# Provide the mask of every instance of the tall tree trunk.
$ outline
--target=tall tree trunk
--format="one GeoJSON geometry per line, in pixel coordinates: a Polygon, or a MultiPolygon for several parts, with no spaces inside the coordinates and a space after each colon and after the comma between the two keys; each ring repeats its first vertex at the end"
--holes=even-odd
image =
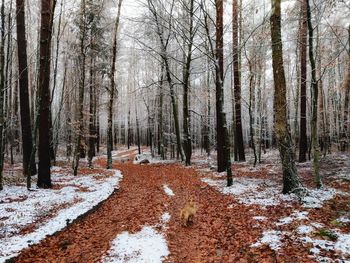
{"type": "Polygon", "coordinates": [[[38,150],[39,160],[37,186],[43,188],[52,188],[50,168],[50,136],[49,132],[50,128],[49,126],[50,112],[50,68],[51,46],[53,10],[53,0],[41,0],[41,18],[40,41],[40,58],[39,79],[39,86],[38,90],[39,98],[39,146],[38,150]]]}
{"type": "Polygon", "coordinates": [[[306,113],[307,95],[306,91],[307,81],[307,35],[308,31],[307,14],[307,0],[301,0],[301,7],[300,38],[300,75],[301,79],[300,84],[300,124],[299,147],[299,162],[305,162],[308,149],[307,136],[307,120],[306,113]]]}
{"type": "Polygon", "coordinates": [[[109,90],[110,94],[108,109],[108,117],[107,140],[107,169],[111,169],[112,167],[112,160],[113,138],[113,109],[115,93],[115,88],[116,90],[115,83],[116,60],[117,54],[117,46],[118,32],[120,16],[122,0],[119,0],[118,5],[117,17],[116,18],[114,31],[113,36],[113,42],[112,61],[110,77],[111,85],[109,90]]]}
{"type": "Polygon", "coordinates": [[[272,12],[270,20],[271,26],[272,54],[272,59],[274,82],[275,90],[274,95],[275,131],[277,138],[283,171],[283,193],[285,194],[290,193],[298,189],[301,185],[298,177],[294,159],[294,154],[291,136],[288,125],[287,118],[286,84],[284,67],[283,62],[283,52],[281,36],[281,0],[271,0],[272,6],[272,12]]]}
{"type": "Polygon", "coordinates": [[[187,52],[185,55],[186,60],[184,65],[183,78],[183,123],[184,141],[185,163],[187,165],[191,165],[192,147],[192,143],[190,129],[189,124],[190,126],[190,121],[189,107],[188,96],[190,84],[190,76],[192,57],[192,50],[194,35],[193,19],[194,15],[194,0],[190,0],[190,8],[186,7],[189,13],[189,22],[187,52]]]}
{"type": "Polygon", "coordinates": [[[224,73],[223,40],[223,0],[216,0],[216,52],[215,50],[216,58],[215,68],[216,72],[216,100],[217,134],[217,154],[218,172],[227,171],[227,186],[231,186],[233,182],[231,167],[230,153],[230,149],[228,137],[228,132],[226,120],[226,115],[223,110],[224,102],[224,92],[223,88],[224,78],[224,73]]]}
{"type": "Polygon", "coordinates": [[[241,92],[240,65],[239,56],[240,50],[238,38],[238,18],[239,14],[238,9],[238,0],[233,0],[232,17],[232,40],[233,46],[232,53],[233,51],[234,83],[235,110],[235,139],[234,137],[235,142],[234,147],[236,147],[238,154],[238,161],[245,161],[245,157],[243,135],[242,129],[241,108],[241,92]]]}
{"type": "Polygon", "coordinates": [[[5,71],[4,73],[5,62],[5,14],[4,10],[5,6],[4,0],[2,0],[1,9],[1,32],[0,53],[0,190],[3,190],[3,173],[4,151],[4,135],[3,137],[4,131],[5,118],[4,115],[4,102],[5,80],[5,71]]]}
{"type": "Polygon", "coordinates": [[[23,173],[27,178],[27,188],[29,189],[31,186],[31,182],[30,178],[33,173],[36,173],[36,169],[35,158],[31,158],[33,147],[32,134],[31,121],[29,100],[28,79],[27,47],[26,35],[25,18],[25,0],[16,0],[16,10],[17,40],[18,67],[19,77],[20,101],[20,108],[22,137],[23,159],[23,173]]]}
{"type": "MultiPolygon", "coordinates": [[[[170,95],[174,122],[176,138],[177,151],[181,157],[181,161],[184,161],[184,156],[181,144],[181,138],[179,120],[178,112],[178,108],[176,100],[176,96],[171,71],[167,47],[168,49],[168,41],[164,40],[163,30],[160,25],[161,21],[159,20],[159,16],[155,7],[151,0],[148,0],[148,6],[155,20],[157,34],[159,38],[161,51],[160,55],[162,60],[164,64],[165,72],[166,79],[168,83],[170,91],[170,95]]],[[[171,30],[171,24],[169,24],[169,30],[171,30]]],[[[174,5],[174,1],[172,1],[172,5],[174,5]]]]}
{"type": "Polygon", "coordinates": [[[344,113],[344,133],[346,134],[347,144],[349,144],[350,134],[349,115],[350,94],[350,26],[349,24],[348,33],[348,41],[349,45],[348,54],[348,67],[347,78],[345,81],[344,89],[345,93],[344,113]]]}
{"type": "MultiPolygon", "coordinates": [[[[92,160],[95,154],[95,142],[94,121],[95,118],[94,113],[94,84],[93,80],[94,72],[93,73],[94,67],[94,56],[95,55],[91,54],[90,61],[90,71],[89,98],[89,126],[88,147],[88,164],[91,169],[93,167],[92,160]]],[[[93,46],[93,33],[91,28],[90,45],[91,46],[93,46]]]]}
{"type": "Polygon", "coordinates": [[[85,70],[86,64],[85,66],[86,56],[85,49],[86,27],[85,23],[86,15],[86,7],[85,0],[81,0],[81,9],[80,28],[81,32],[80,33],[80,67],[81,67],[79,83],[78,108],[78,114],[77,118],[78,122],[78,130],[76,135],[76,139],[74,153],[73,170],[73,174],[76,176],[78,172],[79,162],[81,156],[82,140],[81,140],[83,132],[84,127],[83,116],[84,101],[85,85],[85,70]]]}
{"type": "Polygon", "coordinates": [[[313,44],[314,38],[314,30],[312,25],[311,16],[311,11],[310,4],[309,0],[305,0],[307,1],[307,17],[309,37],[309,57],[311,68],[311,84],[312,104],[312,108],[311,131],[311,141],[313,160],[313,169],[315,181],[318,188],[322,187],[321,178],[319,172],[319,165],[320,153],[318,137],[318,126],[317,128],[318,120],[318,81],[316,78],[316,64],[314,54],[313,44]]]}

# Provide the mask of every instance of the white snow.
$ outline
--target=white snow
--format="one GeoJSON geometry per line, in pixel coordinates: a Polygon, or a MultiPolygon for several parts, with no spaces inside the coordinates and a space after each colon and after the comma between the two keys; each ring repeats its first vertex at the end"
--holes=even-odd
{"type": "Polygon", "coordinates": [[[333,198],[336,194],[340,194],[342,193],[332,188],[323,188],[325,189],[308,190],[308,192],[306,196],[302,198],[303,206],[305,208],[318,208],[322,207],[323,203],[333,198]]]}
{"type": "Polygon", "coordinates": [[[315,230],[314,227],[305,225],[302,225],[297,228],[297,233],[300,234],[309,234],[313,232],[315,230]]]}
{"type": "Polygon", "coordinates": [[[290,216],[282,218],[275,224],[278,226],[289,224],[296,220],[306,220],[308,219],[307,214],[308,216],[308,212],[306,211],[301,212],[297,211],[294,211],[290,216]]]}
{"type": "Polygon", "coordinates": [[[169,222],[171,218],[171,215],[167,212],[163,214],[161,218],[162,223],[165,224],[169,222]]]}
{"type": "Polygon", "coordinates": [[[339,218],[336,220],[336,221],[340,223],[346,223],[344,224],[349,223],[350,223],[350,218],[348,217],[343,216],[339,218]]]}
{"type": "Polygon", "coordinates": [[[263,221],[267,220],[267,217],[263,216],[255,216],[252,218],[258,221],[263,221]]]}
{"type": "Polygon", "coordinates": [[[52,176],[53,185],[62,185],[60,190],[36,189],[33,191],[29,191],[23,186],[14,186],[6,187],[0,194],[0,209],[1,221],[0,236],[1,240],[0,245],[0,262],[4,262],[7,259],[15,256],[23,249],[32,244],[38,243],[48,235],[51,235],[62,229],[70,222],[91,209],[100,202],[108,198],[117,186],[122,177],[121,173],[115,170],[114,175],[103,180],[94,179],[94,175],[82,176],[77,176],[61,175],[54,172],[60,170],[54,166],[52,176]],[[57,214],[40,224],[40,226],[32,232],[24,235],[19,235],[20,231],[25,227],[30,225],[43,216],[53,213],[52,208],[57,207],[63,205],[67,205],[67,207],[59,210],[57,214]],[[84,191],[80,191],[77,187],[83,187],[84,191]],[[21,197],[23,200],[16,200],[21,197]]]}
{"type": "Polygon", "coordinates": [[[208,178],[204,178],[201,180],[209,185],[215,187],[219,191],[224,194],[232,195],[236,197],[240,203],[248,205],[259,205],[263,207],[274,206],[279,204],[284,201],[294,201],[293,195],[285,195],[281,194],[280,188],[277,184],[270,180],[267,180],[251,178],[238,177],[233,179],[233,184],[230,188],[226,186],[226,180],[215,180],[208,178]]]}
{"type": "Polygon", "coordinates": [[[168,185],[164,184],[166,185],[163,185],[164,192],[169,196],[175,196],[174,191],[173,193],[172,189],[169,188],[168,185]]]}
{"type": "Polygon", "coordinates": [[[161,223],[154,226],[144,226],[141,231],[131,234],[128,232],[123,232],[116,237],[113,241],[110,249],[102,261],[105,263],[159,263],[163,262],[170,253],[167,244],[167,242],[163,234],[155,229],[161,226],[163,230],[166,229],[166,224],[171,220],[171,215],[167,212],[162,214],[160,219],[161,223]]]}
{"type": "Polygon", "coordinates": [[[104,258],[103,262],[108,263],[150,263],[148,262],[157,263],[161,263],[170,253],[168,249],[166,241],[163,235],[155,230],[154,228],[149,226],[144,226],[141,231],[133,234],[126,232],[121,233],[112,243],[112,247],[105,258],[104,258]]]}
{"type": "Polygon", "coordinates": [[[267,245],[273,250],[279,250],[282,246],[282,241],[281,241],[286,232],[283,232],[274,230],[270,230],[268,231],[264,231],[262,237],[255,243],[250,246],[255,247],[259,247],[265,244],[266,245],[267,245]]]}

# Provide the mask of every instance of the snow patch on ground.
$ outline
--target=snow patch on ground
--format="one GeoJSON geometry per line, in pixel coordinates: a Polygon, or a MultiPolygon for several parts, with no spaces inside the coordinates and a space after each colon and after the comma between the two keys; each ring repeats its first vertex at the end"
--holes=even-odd
{"type": "Polygon", "coordinates": [[[275,224],[278,226],[289,224],[296,220],[306,220],[308,219],[307,214],[308,216],[308,212],[306,211],[301,212],[297,211],[294,211],[290,216],[282,218],[275,224]]]}
{"type": "Polygon", "coordinates": [[[111,247],[107,254],[103,259],[102,262],[107,263],[159,263],[163,262],[170,253],[167,244],[167,242],[163,234],[155,229],[160,226],[166,229],[166,224],[171,220],[171,215],[167,212],[162,214],[160,219],[161,223],[154,226],[144,226],[141,231],[131,234],[128,232],[124,232],[118,235],[112,242],[111,247]]]}
{"type": "Polygon", "coordinates": [[[325,188],[323,189],[316,189],[308,190],[308,191],[307,195],[302,198],[303,206],[305,208],[318,208],[322,207],[323,203],[326,201],[333,199],[337,194],[341,194],[342,193],[336,190],[337,189],[329,188],[325,188]]]}
{"type": "Polygon", "coordinates": [[[143,227],[141,231],[133,234],[126,232],[121,233],[112,243],[112,247],[108,254],[104,259],[103,262],[108,263],[150,263],[148,262],[157,263],[161,263],[170,253],[167,246],[166,240],[163,235],[150,226],[145,226],[147,227],[143,227]]]}
{"type": "Polygon", "coordinates": [[[168,185],[164,184],[166,185],[163,185],[164,192],[169,196],[175,196],[174,191],[173,193],[172,189],[169,188],[168,185]]]}
{"type": "Polygon", "coordinates": [[[263,207],[274,206],[278,205],[284,201],[291,201],[295,200],[293,195],[282,195],[278,185],[270,180],[239,177],[240,178],[234,178],[232,187],[226,187],[226,180],[215,180],[208,178],[203,178],[202,181],[207,184],[214,187],[219,191],[224,194],[232,195],[236,197],[240,203],[248,205],[259,205],[263,207]]]}
{"type": "Polygon", "coordinates": [[[303,234],[308,234],[312,233],[315,229],[314,227],[305,225],[302,225],[297,228],[297,233],[302,235],[303,234]]]}
{"type": "Polygon", "coordinates": [[[259,247],[263,245],[267,245],[273,250],[279,250],[282,246],[282,241],[283,237],[286,233],[281,231],[271,230],[267,231],[264,231],[262,237],[255,243],[250,246],[253,247],[259,247]]]}
{"type": "Polygon", "coordinates": [[[267,220],[267,217],[263,216],[255,216],[252,218],[258,221],[263,221],[267,220]]]}
{"type": "Polygon", "coordinates": [[[53,167],[52,180],[53,184],[62,186],[60,190],[36,189],[29,191],[23,186],[9,186],[0,192],[0,213],[1,217],[0,224],[0,262],[15,256],[23,249],[32,244],[38,243],[48,235],[51,235],[62,229],[70,222],[91,209],[100,202],[108,198],[117,186],[122,177],[120,171],[115,171],[115,174],[103,180],[94,178],[93,175],[85,176],[73,176],[57,174],[55,171],[59,171],[58,167],[53,167]],[[60,209],[57,214],[40,224],[39,228],[35,229],[30,233],[24,235],[20,235],[20,230],[36,222],[37,220],[53,213],[52,208],[61,206],[67,204],[67,208],[60,209]],[[79,187],[84,189],[82,192],[79,187]]]}

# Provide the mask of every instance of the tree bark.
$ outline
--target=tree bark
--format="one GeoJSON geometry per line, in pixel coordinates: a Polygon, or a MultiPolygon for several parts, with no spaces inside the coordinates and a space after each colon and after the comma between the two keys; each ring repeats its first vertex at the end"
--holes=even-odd
{"type": "Polygon", "coordinates": [[[110,95],[108,109],[108,117],[107,140],[107,169],[111,169],[112,167],[112,160],[113,138],[113,109],[115,93],[115,88],[116,90],[115,83],[116,60],[117,54],[117,46],[118,32],[120,16],[122,0],[119,0],[118,5],[117,17],[116,18],[114,31],[113,36],[113,41],[112,60],[110,78],[111,83],[110,90],[109,89],[110,95]]]}
{"type": "Polygon", "coordinates": [[[319,165],[320,153],[318,137],[318,126],[317,128],[318,120],[318,92],[319,94],[318,85],[318,81],[316,77],[316,63],[314,55],[313,45],[314,37],[314,30],[312,25],[311,16],[311,11],[310,4],[309,0],[305,0],[307,1],[307,20],[309,36],[309,57],[311,68],[311,82],[312,104],[312,108],[311,131],[311,140],[313,160],[313,169],[315,182],[318,188],[322,187],[322,183],[321,178],[319,172],[319,165]]]}
{"type": "Polygon", "coordinates": [[[245,161],[245,157],[243,135],[242,129],[241,108],[241,92],[240,65],[239,56],[240,50],[238,38],[238,18],[239,14],[238,9],[238,0],[233,0],[232,17],[232,40],[233,46],[232,50],[233,54],[234,80],[234,86],[235,108],[235,134],[234,143],[236,150],[238,154],[238,161],[245,161]]]}
{"type": "MultiPolygon", "coordinates": [[[[26,31],[25,22],[25,0],[16,0],[16,10],[17,40],[18,67],[19,77],[20,101],[20,107],[22,139],[23,157],[23,175],[30,177],[31,175],[36,173],[36,169],[35,158],[31,158],[33,147],[32,131],[31,122],[29,98],[28,81],[28,74],[27,51],[26,31]]],[[[28,177],[27,184],[28,189],[31,187],[30,182],[31,181],[28,177]]]]}
{"type": "Polygon", "coordinates": [[[307,121],[306,112],[307,96],[306,92],[307,80],[307,38],[308,28],[307,17],[307,0],[301,0],[301,11],[300,34],[300,75],[301,79],[300,84],[300,124],[299,147],[299,162],[305,162],[308,149],[307,136],[307,121]]]}
{"type": "Polygon", "coordinates": [[[3,173],[4,151],[4,125],[5,123],[4,110],[5,78],[5,71],[4,73],[5,62],[5,14],[4,10],[5,6],[4,0],[2,0],[1,9],[1,33],[0,54],[0,190],[3,190],[3,173]]]}
{"type": "Polygon", "coordinates": [[[223,110],[224,102],[224,92],[223,88],[224,78],[224,69],[223,46],[223,0],[216,0],[216,49],[215,53],[216,57],[215,69],[216,73],[216,106],[217,128],[217,154],[218,172],[227,171],[227,185],[230,186],[233,184],[232,172],[231,169],[230,152],[227,127],[226,120],[226,116],[223,110]]]}
{"type": "Polygon", "coordinates": [[[270,20],[271,28],[272,52],[272,59],[274,82],[275,89],[274,96],[275,130],[282,164],[283,174],[283,193],[285,194],[290,193],[298,189],[301,185],[298,177],[294,159],[294,154],[291,136],[288,125],[287,118],[286,84],[283,60],[283,52],[281,36],[281,0],[271,0],[272,6],[272,12],[270,20]]]}
{"type": "MultiPolygon", "coordinates": [[[[192,148],[192,144],[190,128],[190,120],[189,107],[188,96],[190,84],[190,74],[192,58],[192,49],[194,37],[195,36],[194,31],[193,21],[194,13],[194,0],[190,0],[190,6],[188,10],[189,14],[188,42],[187,47],[187,56],[185,53],[185,59],[186,59],[184,67],[183,76],[183,123],[184,141],[185,163],[187,165],[191,165],[192,148]]],[[[187,37],[184,38],[187,39],[187,37]]]]}
{"type": "Polygon", "coordinates": [[[81,139],[83,132],[84,127],[83,116],[84,103],[85,83],[85,72],[86,64],[85,66],[86,56],[85,49],[86,27],[85,23],[86,15],[86,7],[85,0],[81,0],[81,8],[80,35],[80,65],[81,69],[79,83],[78,106],[78,114],[77,118],[78,122],[78,130],[76,136],[76,140],[74,153],[73,170],[73,174],[76,176],[78,172],[79,162],[81,155],[82,146],[81,139]]]}
{"type": "Polygon", "coordinates": [[[50,128],[49,126],[50,110],[50,68],[51,45],[53,10],[53,0],[41,0],[41,18],[40,41],[40,53],[39,78],[39,86],[38,90],[39,98],[39,145],[38,149],[39,161],[37,186],[43,188],[52,188],[50,168],[51,165],[50,160],[50,128]]]}

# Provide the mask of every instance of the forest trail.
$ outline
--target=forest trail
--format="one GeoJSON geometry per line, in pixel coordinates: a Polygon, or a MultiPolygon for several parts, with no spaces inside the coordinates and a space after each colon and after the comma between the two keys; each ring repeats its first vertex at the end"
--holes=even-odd
{"type": "MultiPolygon", "coordinates": [[[[256,227],[256,222],[253,218],[256,212],[252,207],[240,204],[231,196],[222,195],[213,188],[202,182],[200,173],[192,168],[186,168],[179,164],[163,164],[139,165],[114,161],[114,168],[122,171],[123,177],[119,190],[104,202],[98,209],[54,236],[48,237],[39,244],[22,251],[15,262],[101,262],[108,251],[113,240],[124,231],[135,233],[141,230],[143,226],[158,226],[163,213],[167,212],[172,216],[164,229],[159,228],[166,238],[170,253],[165,262],[183,263],[190,262],[273,262],[279,259],[291,262],[310,262],[306,250],[299,250],[294,258],[290,256],[284,258],[283,254],[278,255],[268,247],[252,248],[251,245],[259,238],[265,226],[256,227]],[[180,210],[191,197],[196,202],[199,208],[193,224],[186,228],[181,226],[179,215],[180,210]],[[164,190],[165,184],[174,192],[173,196],[168,195],[164,190]]],[[[105,164],[105,159],[99,159],[95,162],[96,166],[105,164]]]]}

